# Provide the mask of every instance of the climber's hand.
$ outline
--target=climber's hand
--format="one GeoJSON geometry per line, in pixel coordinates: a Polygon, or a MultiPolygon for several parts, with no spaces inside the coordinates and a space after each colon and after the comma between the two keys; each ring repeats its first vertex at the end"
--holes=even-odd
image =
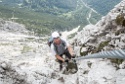
{"type": "Polygon", "coordinates": [[[69,60],[67,59],[64,61],[67,63],[69,63],[69,60]]]}

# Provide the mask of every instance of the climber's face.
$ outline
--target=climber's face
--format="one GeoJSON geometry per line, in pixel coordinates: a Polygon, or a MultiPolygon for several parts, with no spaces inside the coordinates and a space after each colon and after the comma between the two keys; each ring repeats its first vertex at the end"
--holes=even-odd
{"type": "Polygon", "coordinates": [[[58,45],[59,45],[61,41],[59,37],[55,38],[54,39],[54,43],[58,45]]]}

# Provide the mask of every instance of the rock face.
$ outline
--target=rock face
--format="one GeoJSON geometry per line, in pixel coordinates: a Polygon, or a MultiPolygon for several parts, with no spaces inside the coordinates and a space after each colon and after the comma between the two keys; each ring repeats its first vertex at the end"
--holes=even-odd
{"type": "Polygon", "coordinates": [[[25,80],[27,77],[26,73],[20,72],[22,71],[19,72],[14,69],[15,68],[11,66],[11,64],[6,62],[2,60],[0,60],[0,83],[3,84],[1,83],[6,84],[28,84],[26,80],[25,80]]]}
{"type": "MultiPolygon", "coordinates": [[[[124,26],[121,24],[117,24],[117,16],[121,15],[125,15],[124,9],[125,5],[123,5],[125,2],[124,0],[119,4],[104,17],[95,25],[89,25],[84,28],[83,29],[83,30],[76,35],[74,39],[75,39],[75,42],[73,44],[76,46],[80,46],[81,48],[82,49],[78,49],[81,50],[81,56],[82,54],[82,50],[83,50],[82,48],[86,48],[85,51],[90,53],[94,53],[102,51],[117,49],[121,49],[125,48],[125,41],[124,43],[125,37],[125,26],[124,26]]],[[[121,19],[121,23],[123,21],[124,24],[124,20],[121,19]]]]}
{"type": "MultiPolygon", "coordinates": [[[[0,35],[0,84],[124,84],[125,79],[125,61],[116,60],[104,59],[89,59],[85,60],[77,61],[78,69],[77,73],[73,74],[62,74],[63,71],[59,71],[59,64],[55,61],[55,57],[51,55],[50,49],[46,43],[45,43],[47,38],[45,37],[38,37],[30,35],[27,35],[21,32],[25,32],[25,28],[23,26],[13,22],[3,21],[5,20],[0,20],[0,30],[1,28],[0,35]],[[114,62],[117,61],[117,63],[114,62]]],[[[77,54],[78,55],[83,54],[89,54],[99,52],[103,50],[111,50],[125,47],[125,42],[124,44],[125,38],[124,30],[125,26],[119,25],[115,22],[117,15],[124,11],[125,4],[125,0],[124,0],[119,4],[114,8],[114,9],[109,12],[107,16],[103,17],[96,25],[89,25],[84,28],[81,32],[78,32],[74,39],[73,43],[74,45],[74,49],[77,54]]],[[[63,70],[65,67],[64,65],[63,70]]]]}
{"type": "MultiPolygon", "coordinates": [[[[51,69],[52,65],[51,64],[52,64],[49,57],[49,55],[45,54],[45,51],[50,49],[49,48],[45,43],[41,41],[45,39],[46,38],[41,38],[33,36],[25,35],[23,32],[23,34],[19,31],[20,32],[0,31],[0,84],[40,84],[45,84],[51,81],[51,78],[54,78],[58,75],[56,74],[55,74],[53,69],[51,69]],[[50,61],[50,64],[47,64],[49,61],[50,61]]],[[[14,26],[21,26],[19,25],[15,23],[14,26]]],[[[49,51],[46,52],[49,54],[49,51]]]]}
{"type": "MultiPolygon", "coordinates": [[[[115,8],[109,12],[106,16],[102,17],[102,19],[95,25],[87,25],[82,31],[78,32],[76,36],[74,38],[74,42],[72,43],[76,52],[78,55],[79,56],[84,56],[88,54],[96,53],[102,51],[107,51],[117,49],[125,49],[125,41],[124,43],[125,37],[125,32],[124,20],[125,19],[123,16],[125,15],[125,0],[122,1],[122,2],[115,6],[115,8]],[[118,19],[120,18],[117,17],[122,16],[123,18],[118,19]],[[119,20],[120,24],[118,22],[119,20]]],[[[108,74],[112,74],[112,77],[110,78],[108,78],[108,75],[106,76],[107,73],[102,71],[98,71],[96,68],[101,67],[99,64],[96,64],[94,67],[95,62],[92,62],[92,60],[88,60],[93,63],[92,64],[93,68],[96,66],[96,67],[94,70],[91,66],[91,70],[85,70],[84,74],[85,73],[87,73],[89,79],[87,83],[106,84],[110,83],[108,84],[118,84],[118,82],[122,84],[124,84],[123,82],[124,78],[121,78],[121,80],[115,76],[114,77],[113,73],[115,74],[119,73],[125,74],[121,72],[118,71],[121,70],[125,71],[125,68],[123,69],[119,67],[124,64],[124,61],[123,61],[116,59],[107,59],[105,60],[103,59],[100,61],[104,60],[101,63],[105,62],[105,63],[107,62],[106,66],[104,65],[103,67],[109,67],[110,64],[110,69],[112,65],[112,71],[113,72],[108,71],[108,74]],[[106,74],[102,77],[100,76],[99,75],[103,75],[99,73],[101,73],[106,74]],[[96,75],[98,75],[98,76],[99,77],[93,77],[96,75]],[[91,73],[92,69],[93,70],[95,71],[91,73]],[[114,67],[115,65],[116,69],[115,71],[114,67]],[[109,61],[109,62],[106,61],[110,60],[109,61]],[[120,64],[118,63],[121,62],[120,64]],[[112,64],[113,62],[113,66],[112,64]],[[102,78],[104,79],[101,79],[102,78]],[[118,79],[120,80],[117,80],[118,79]]],[[[100,59],[93,59],[97,61],[100,63],[99,61],[100,59]]],[[[81,63],[84,62],[83,60],[81,63]]],[[[82,69],[84,69],[83,67],[82,69]]]]}
{"type": "Polygon", "coordinates": [[[2,19],[0,19],[0,30],[3,31],[13,32],[18,33],[28,33],[28,32],[25,28],[25,26],[11,21],[6,21],[2,19]]]}

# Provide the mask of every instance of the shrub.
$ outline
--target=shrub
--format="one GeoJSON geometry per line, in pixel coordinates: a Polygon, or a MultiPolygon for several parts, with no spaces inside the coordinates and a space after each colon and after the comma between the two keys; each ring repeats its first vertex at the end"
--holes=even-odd
{"type": "Polygon", "coordinates": [[[120,14],[116,17],[115,21],[117,25],[123,25],[123,21],[124,21],[124,25],[125,23],[124,19],[125,20],[124,18],[124,14],[120,14]]]}

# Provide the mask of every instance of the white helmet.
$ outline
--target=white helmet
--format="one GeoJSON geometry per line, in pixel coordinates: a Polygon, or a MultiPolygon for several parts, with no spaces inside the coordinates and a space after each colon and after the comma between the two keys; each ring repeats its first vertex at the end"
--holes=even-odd
{"type": "Polygon", "coordinates": [[[52,38],[56,38],[60,37],[59,33],[57,32],[53,32],[52,34],[52,38]]]}

